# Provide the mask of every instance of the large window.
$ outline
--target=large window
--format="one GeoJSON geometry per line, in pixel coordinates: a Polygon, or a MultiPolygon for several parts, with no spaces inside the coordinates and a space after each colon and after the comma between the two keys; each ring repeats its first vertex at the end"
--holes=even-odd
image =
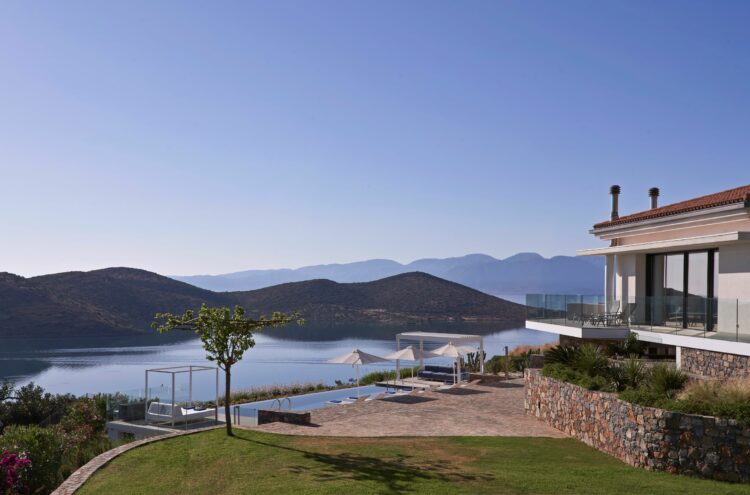
{"type": "Polygon", "coordinates": [[[714,297],[717,292],[718,252],[714,250],[648,255],[648,278],[647,282],[648,292],[647,310],[651,317],[652,324],[684,328],[712,330],[716,322],[716,305],[714,297]]]}

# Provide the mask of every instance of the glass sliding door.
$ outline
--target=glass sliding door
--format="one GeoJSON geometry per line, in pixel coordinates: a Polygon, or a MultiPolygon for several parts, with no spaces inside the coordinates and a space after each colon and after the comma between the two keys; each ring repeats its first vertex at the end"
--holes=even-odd
{"type": "Polygon", "coordinates": [[[693,252],[687,254],[687,282],[685,326],[687,328],[706,329],[706,325],[708,321],[708,296],[709,298],[708,268],[709,252],[693,252]]]}
{"type": "Polygon", "coordinates": [[[666,317],[665,322],[668,326],[672,326],[682,328],[684,319],[684,297],[685,254],[671,254],[669,255],[664,255],[664,262],[663,291],[665,308],[664,313],[666,317]]]}
{"type": "Polygon", "coordinates": [[[652,325],[684,329],[712,330],[716,324],[716,305],[714,296],[717,292],[718,275],[718,252],[714,250],[660,254],[653,254],[648,256],[647,305],[652,325]]]}

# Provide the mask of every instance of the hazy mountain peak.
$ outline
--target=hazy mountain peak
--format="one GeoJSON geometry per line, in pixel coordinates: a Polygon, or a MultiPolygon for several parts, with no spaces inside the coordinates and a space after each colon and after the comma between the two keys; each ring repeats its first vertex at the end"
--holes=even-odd
{"type": "Polygon", "coordinates": [[[316,265],[294,269],[252,270],[216,276],[178,276],[173,278],[207,289],[219,291],[242,290],[252,290],[290,282],[298,282],[316,279],[326,279],[341,283],[356,283],[373,281],[409,272],[420,272],[458,283],[491,294],[520,294],[536,292],[598,294],[602,291],[603,263],[599,260],[595,260],[565,256],[558,256],[547,259],[537,253],[523,252],[502,260],[480,253],[442,259],[438,258],[423,258],[404,265],[389,259],[374,259],[351,263],[316,265]]]}
{"type": "Polygon", "coordinates": [[[521,252],[509,257],[504,259],[503,261],[508,262],[518,262],[539,261],[546,259],[538,253],[530,252],[521,252]]]}

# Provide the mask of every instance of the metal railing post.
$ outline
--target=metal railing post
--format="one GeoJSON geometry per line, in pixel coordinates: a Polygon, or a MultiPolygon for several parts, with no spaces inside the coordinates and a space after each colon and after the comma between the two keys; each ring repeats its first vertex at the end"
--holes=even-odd
{"type": "Polygon", "coordinates": [[[506,359],[505,360],[505,379],[508,380],[509,378],[509,348],[510,347],[506,346],[504,347],[505,351],[505,355],[506,359]]]}

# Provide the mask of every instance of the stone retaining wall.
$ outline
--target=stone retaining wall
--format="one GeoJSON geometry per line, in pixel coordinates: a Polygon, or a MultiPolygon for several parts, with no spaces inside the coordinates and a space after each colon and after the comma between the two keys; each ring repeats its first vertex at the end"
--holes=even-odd
{"type": "Polygon", "coordinates": [[[718,480],[750,482],[750,426],[736,421],[671,412],[649,407],[643,407],[620,400],[613,394],[592,391],[542,376],[538,370],[527,370],[525,374],[525,412],[601,451],[616,457],[633,466],[718,480]]]}
{"type": "Polygon", "coordinates": [[[708,377],[717,378],[742,377],[750,376],[750,358],[747,356],[743,356],[682,347],[681,350],[681,370],[687,373],[708,377]]]}
{"type": "Polygon", "coordinates": [[[307,411],[289,411],[267,410],[260,409],[257,414],[257,421],[258,425],[276,422],[280,422],[299,425],[311,425],[311,413],[307,411]]]}
{"type": "Polygon", "coordinates": [[[146,438],[127,443],[113,449],[107,451],[95,457],[68,477],[62,484],[51,493],[51,495],[72,495],[97,471],[119,455],[133,449],[141,446],[175,437],[193,434],[217,428],[221,428],[223,426],[211,426],[206,428],[184,431],[177,431],[159,436],[146,438]]]}

